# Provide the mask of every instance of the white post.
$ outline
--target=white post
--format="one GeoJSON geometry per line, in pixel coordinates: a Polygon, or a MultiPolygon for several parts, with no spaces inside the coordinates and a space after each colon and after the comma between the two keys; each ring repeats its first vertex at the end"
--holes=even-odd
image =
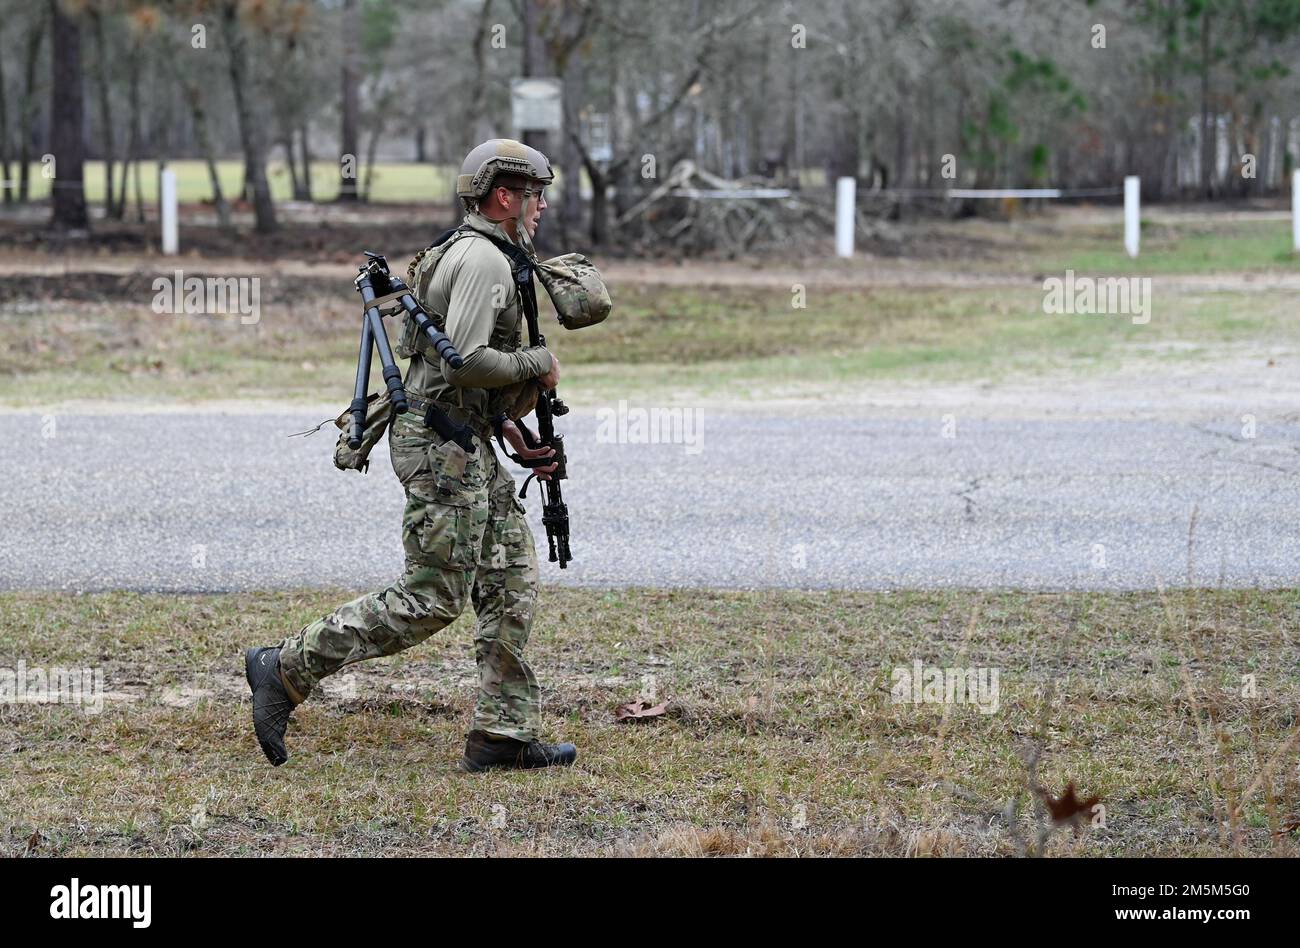
{"type": "Polygon", "coordinates": [[[851,177],[840,177],[837,182],[835,239],[836,247],[836,256],[843,258],[852,258],[854,250],[855,213],[855,179],[851,177]]]}
{"type": "Polygon", "coordinates": [[[1125,248],[1129,256],[1137,258],[1139,250],[1140,222],[1140,178],[1136,176],[1126,176],[1124,182],[1124,207],[1125,217],[1124,240],[1125,248]]]}
{"type": "Polygon", "coordinates": [[[1292,188],[1293,234],[1293,251],[1300,254],[1300,170],[1293,171],[1292,188]]]}
{"type": "Polygon", "coordinates": [[[177,191],[175,172],[170,169],[163,169],[160,173],[160,207],[162,251],[166,255],[174,255],[178,253],[177,191]]]}

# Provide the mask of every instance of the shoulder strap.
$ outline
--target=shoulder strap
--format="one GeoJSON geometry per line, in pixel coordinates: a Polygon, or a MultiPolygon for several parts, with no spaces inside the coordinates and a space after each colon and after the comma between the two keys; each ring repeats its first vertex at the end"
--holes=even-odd
{"type": "Polygon", "coordinates": [[[467,232],[472,236],[478,236],[491,242],[506,256],[510,263],[516,282],[522,285],[530,278],[532,272],[535,268],[535,264],[524,250],[511,242],[502,239],[494,235],[487,234],[471,229],[467,232]]]}
{"type": "MultiPolygon", "coordinates": [[[[529,328],[530,344],[539,344],[539,340],[533,337],[537,333],[538,315],[533,275],[536,267],[534,262],[522,248],[494,236],[476,232],[478,236],[486,238],[496,245],[510,262],[515,281],[518,287],[526,323],[529,328]]],[[[552,462],[551,458],[526,459],[508,449],[503,437],[503,417],[499,416],[493,420],[494,434],[503,452],[514,462],[525,468],[535,468],[545,466],[552,462]]],[[[541,446],[541,442],[521,420],[514,421],[527,447],[534,448],[541,446]]],[[[536,475],[535,471],[526,478],[518,496],[524,499],[529,484],[536,475]]]]}
{"type": "Polygon", "coordinates": [[[444,232],[432,243],[418,252],[408,266],[407,279],[408,286],[414,286],[415,272],[421,260],[427,252],[434,249],[451,240],[459,234],[471,233],[473,229],[461,224],[444,232]]]}

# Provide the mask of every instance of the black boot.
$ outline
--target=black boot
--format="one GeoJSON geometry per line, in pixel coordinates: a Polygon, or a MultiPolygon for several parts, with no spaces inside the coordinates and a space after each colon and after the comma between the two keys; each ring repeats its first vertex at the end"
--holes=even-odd
{"type": "Polygon", "coordinates": [[[489,735],[485,732],[476,730],[469,733],[464,755],[460,764],[462,770],[476,772],[494,768],[532,769],[553,766],[569,766],[576,760],[576,746],[570,743],[546,744],[537,741],[527,742],[489,735]]]}
{"type": "Polygon", "coordinates": [[[254,729],[261,748],[268,759],[275,766],[281,766],[288,758],[283,738],[295,702],[290,696],[281,679],[278,647],[249,648],[245,653],[246,677],[252,693],[254,729]]]}

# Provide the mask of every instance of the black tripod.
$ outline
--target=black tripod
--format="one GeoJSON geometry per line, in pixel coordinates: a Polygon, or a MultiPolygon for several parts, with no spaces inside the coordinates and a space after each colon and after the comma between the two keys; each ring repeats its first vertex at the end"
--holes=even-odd
{"type": "MultiPolygon", "coordinates": [[[[366,251],[367,262],[359,270],[355,285],[362,298],[364,312],[353,399],[350,406],[351,420],[348,443],[354,449],[360,447],[365,426],[370,368],[373,351],[378,350],[383,375],[394,413],[405,413],[408,409],[406,392],[381,317],[404,311],[427,337],[441,358],[453,368],[460,368],[464,361],[448,337],[436,328],[428,316],[414,299],[401,279],[390,272],[384,256],[366,251]]],[[[455,440],[469,451],[474,450],[468,432],[453,423],[431,403],[426,422],[446,438],[455,440]]]]}

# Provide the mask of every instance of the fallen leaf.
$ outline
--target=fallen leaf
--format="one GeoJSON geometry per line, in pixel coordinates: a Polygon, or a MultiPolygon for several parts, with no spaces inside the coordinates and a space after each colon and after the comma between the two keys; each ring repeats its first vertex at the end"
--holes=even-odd
{"type": "Polygon", "coordinates": [[[1060,798],[1053,798],[1049,792],[1042,788],[1038,790],[1050,812],[1055,825],[1071,824],[1078,828],[1080,815],[1091,816],[1093,808],[1100,802],[1100,797],[1095,795],[1082,801],[1076,798],[1075,784],[1071,780],[1060,798]]]}
{"type": "Polygon", "coordinates": [[[1300,820],[1296,820],[1276,831],[1274,831],[1273,835],[1280,838],[1288,835],[1300,829],[1300,820]]]}
{"type": "Polygon", "coordinates": [[[617,722],[639,721],[662,716],[666,711],[671,699],[667,699],[660,704],[652,705],[650,701],[642,698],[619,705],[616,710],[616,718],[617,722]]]}

